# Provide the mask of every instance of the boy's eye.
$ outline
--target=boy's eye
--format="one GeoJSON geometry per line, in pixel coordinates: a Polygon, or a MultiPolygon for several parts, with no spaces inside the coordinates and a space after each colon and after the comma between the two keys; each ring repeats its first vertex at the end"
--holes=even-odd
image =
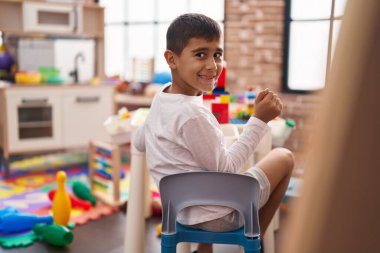
{"type": "Polygon", "coordinates": [[[204,52],[200,52],[195,55],[200,58],[204,58],[206,54],[204,52]]]}
{"type": "Polygon", "coordinates": [[[222,53],[220,52],[218,52],[214,54],[214,58],[218,59],[222,58],[222,53]]]}

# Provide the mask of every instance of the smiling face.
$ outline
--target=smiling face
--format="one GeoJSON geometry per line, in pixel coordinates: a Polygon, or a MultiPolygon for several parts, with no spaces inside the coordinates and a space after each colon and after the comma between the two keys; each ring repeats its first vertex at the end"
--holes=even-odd
{"type": "Polygon", "coordinates": [[[222,68],[222,61],[223,51],[220,40],[215,39],[210,41],[202,38],[191,38],[183,49],[180,55],[178,55],[169,50],[165,51],[165,57],[172,71],[172,85],[168,92],[192,96],[201,94],[204,91],[212,91],[215,83],[221,72],[222,68]]]}

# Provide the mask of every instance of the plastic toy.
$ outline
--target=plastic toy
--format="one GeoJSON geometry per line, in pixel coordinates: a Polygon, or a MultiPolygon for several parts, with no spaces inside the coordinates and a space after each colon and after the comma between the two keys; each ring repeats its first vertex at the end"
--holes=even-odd
{"type": "Polygon", "coordinates": [[[54,220],[55,223],[59,225],[67,226],[70,218],[71,208],[72,208],[70,199],[68,194],[65,188],[66,174],[64,171],[59,171],[57,174],[57,190],[53,200],[52,208],[54,220]]]}
{"type": "Polygon", "coordinates": [[[117,115],[113,115],[107,118],[105,122],[103,124],[107,133],[110,136],[112,143],[116,144],[129,143],[131,139],[130,115],[128,111],[125,107],[123,107],[119,110],[117,115]]]}
{"type": "Polygon", "coordinates": [[[248,113],[251,117],[254,113],[254,100],[256,96],[255,95],[252,91],[249,91],[247,94],[247,101],[248,113]]]}
{"type": "Polygon", "coordinates": [[[170,82],[171,82],[172,79],[171,74],[172,73],[166,72],[157,72],[159,73],[154,73],[152,81],[152,83],[163,84],[170,82]]]}
{"type": "Polygon", "coordinates": [[[92,204],[90,205],[95,206],[97,202],[93,195],[91,193],[89,188],[83,183],[79,181],[73,182],[72,189],[74,193],[79,199],[83,200],[87,200],[92,204]]]}
{"type": "Polygon", "coordinates": [[[18,213],[18,210],[15,208],[8,206],[7,206],[2,209],[0,209],[0,219],[3,215],[4,216],[9,214],[18,213]]]}
{"type": "Polygon", "coordinates": [[[31,245],[34,241],[39,239],[36,234],[32,231],[19,235],[9,236],[0,236],[0,245],[5,248],[24,247],[31,245]]]}
{"type": "Polygon", "coordinates": [[[15,78],[16,83],[21,84],[38,84],[41,82],[42,78],[41,74],[38,72],[17,72],[15,78]]]}
{"type": "Polygon", "coordinates": [[[120,80],[115,87],[115,90],[120,93],[126,93],[128,89],[129,84],[128,82],[124,80],[120,80]]]}
{"type": "Polygon", "coordinates": [[[222,88],[224,92],[224,90],[226,83],[226,62],[224,62],[224,65],[220,75],[217,81],[217,88],[222,88]]]}
{"type": "Polygon", "coordinates": [[[54,221],[53,220],[52,216],[39,216],[31,214],[21,213],[11,213],[0,217],[0,231],[9,233],[20,232],[32,229],[34,225],[38,224],[39,223],[45,223],[50,224],[54,221]]]}
{"type": "Polygon", "coordinates": [[[69,244],[73,241],[73,233],[67,228],[66,227],[54,224],[48,225],[46,225],[36,224],[33,229],[39,238],[54,246],[65,246],[69,244]]]}
{"type": "Polygon", "coordinates": [[[15,62],[12,56],[7,50],[5,46],[0,44],[0,80],[12,80],[12,70],[14,69],[15,63],[15,62]]]}
{"type": "Polygon", "coordinates": [[[226,73],[226,67],[224,66],[220,75],[216,83],[216,87],[214,89],[212,93],[207,93],[203,95],[203,99],[206,105],[207,103],[211,105],[211,111],[214,115],[220,124],[224,124],[229,123],[229,105],[230,99],[229,92],[225,91],[226,73]]]}
{"type": "Polygon", "coordinates": [[[158,237],[161,237],[162,233],[162,224],[160,224],[156,226],[156,232],[158,237]]]}
{"type": "Polygon", "coordinates": [[[285,119],[277,117],[277,118],[269,122],[268,121],[268,126],[270,126],[272,135],[272,142],[273,146],[279,147],[284,146],[285,142],[296,125],[294,120],[290,119],[285,119]]]}
{"type": "Polygon", "coordinates": [[[159,193],[153,191],[151,196],[152,200],[151,199],[152,210],[152,214],[153,216],[157,216],[161,217],[162,215],[162,206],[161,201],[159,195],[159,193]]]}
{"type": "Polygon", "coordinates": [[[45,83],[56,84],[60,84],[64,82],[64,80],[59,76],[60,74],[60,70],[54,67],[39,67],[39,72],[41,75],[41,82],[45,83]]]}
{"type": "Polygon", "coordinates": [[[106,216],[114,212],[116,212],[120,210],[117,208],[111,207],[101,202],[100,201],[97,205],[86,212],[79,216],[74,216],[71,220],[71,222],[75,223],[77,225],[82,225],[87,223],[90,221],[99,220],[102,216],[106,216]]]}
{"type": "MultiPolygon", "coordinates": [[[[72,208],[78,208],[86,210],[89,210],[91,207],[91,203],[87,201],[81,200],[77,198],[71,194],[69,194],[69,196],[72,206],[72,208]]],[[[50,192],[49,190],[48,196],[51,201],[53,201],[56,191],[57,190],[51,190],[50,192]]]]}
{"type": "Polygon", "coordinates": [[[211,106],[212,112],[218,121],[218,122],[222,124],[226,124],[229,123],[229,115],[228,104],[218,103],[213,103],[211,106]]]}
{"type": "Polygon", "coordinates": [[[121,158],[120,149],[119,145],[114,144],[110,144],[98,141],[91,141],[89,148],[89,165],[90,173],[91,191],[96,197],[109,205],[114,206],[119,206],[125,202],[120,196],[120,179],[124,177],[124,173],[120,170],[121,166],[121,158]]]}

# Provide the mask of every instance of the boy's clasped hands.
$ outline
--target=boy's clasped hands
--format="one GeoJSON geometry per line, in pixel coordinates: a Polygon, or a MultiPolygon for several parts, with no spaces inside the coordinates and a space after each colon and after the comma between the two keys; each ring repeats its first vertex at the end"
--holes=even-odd
{"type": "Polygon", "coordinates": [[[282,111],[283,105],[278,95],[271,91],[267,88],[259,93],[255,100],[255,111],[254,116],[259,119],[266,123],[267,123],[275,118],[280,115],[282,111]]]}

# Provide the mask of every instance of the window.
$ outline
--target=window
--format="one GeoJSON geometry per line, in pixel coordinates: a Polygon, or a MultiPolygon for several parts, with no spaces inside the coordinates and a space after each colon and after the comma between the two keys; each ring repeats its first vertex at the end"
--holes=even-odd
{"type": "Polygon", "coordinates": [[[170,71],[163,56],[166,47],[166,31],[172,20],[183,13],[193,12],[202,13],[218,21],[223,30],[224,14],[224,0],[178,0],[174,1],[170,0],[114,0],[110,1],[104,0],[100,2],[105,8],[105,71],[107,75],[113,75],[117,74],[129,80],[132,78],[132,66],[133,58],[155,58],[155,72],[170,71]]]}
{"type": "Polygon", "coordinates": [[[346,0],[286,0],[285,19],[285,41],[283,85],[284,91],[291,92],[301,92],[319,90],[324,88],[326,80],[326,75],[330,69],[336,42],[339,33],[341,22],[345,8],[346,0]]]}

